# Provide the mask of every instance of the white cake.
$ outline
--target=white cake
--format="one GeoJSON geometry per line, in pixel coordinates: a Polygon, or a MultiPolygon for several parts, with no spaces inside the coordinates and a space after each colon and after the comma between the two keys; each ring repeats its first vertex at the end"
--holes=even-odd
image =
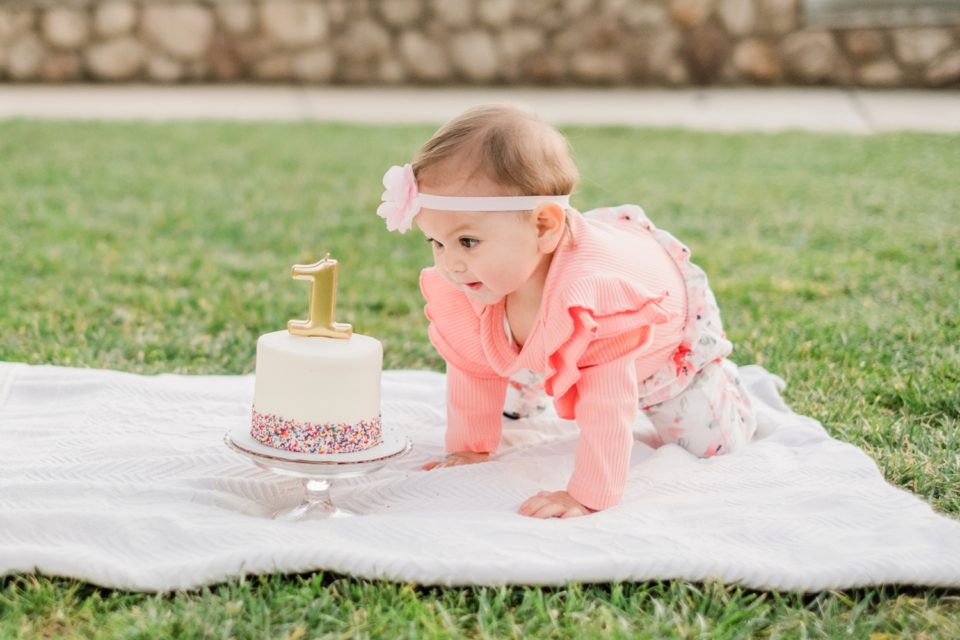
{"type": "Polygon", "coordinates": [[[261,335],[257,343],[255,388],[251,435],[262,444],[287,451],[317,454],[346,453],[364,450],[382,443],[380,408],[382,347],[379,341],[369,336],[354,333],[347,339],[292,335],[284,330],[261,335]]]}

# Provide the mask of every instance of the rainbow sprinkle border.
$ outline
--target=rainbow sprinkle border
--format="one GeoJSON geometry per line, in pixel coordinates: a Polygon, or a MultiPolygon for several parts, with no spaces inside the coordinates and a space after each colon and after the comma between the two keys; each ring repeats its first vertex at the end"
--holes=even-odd
{"type": "Polygon", "coordinates": [[[362,451],[382,443],[382,428],[380,415],[371,420],[362,420],[356,424],[344,423],[313,423],[287,418],[274,414],[259,414],[254,407],[252,413],[251,434],[254,439],[269,447],[298,453],[321,454],[349,453],[362,451]]]}

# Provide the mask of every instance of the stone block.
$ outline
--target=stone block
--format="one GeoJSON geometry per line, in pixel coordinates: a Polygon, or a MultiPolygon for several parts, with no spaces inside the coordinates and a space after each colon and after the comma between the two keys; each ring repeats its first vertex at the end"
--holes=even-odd
{"type": "Polygon", "coordinates": [[[603,14],[619,14],[628,2],[632,2],[635,0],[601,0],[598,7],[594,0],[559,0],[559,13],[564,21],[568,22],[582,17],[592,12],[603,14]]]}
{"type": "Polygon", "coordinates": [[[620,22],[615,16],[607,15],[602,15],[574,22],[562,31],[558,32],[553,39],[553,48],[560,53],[574,53],[584,50],[600,50],[620,48],[626,38],[620,22]]]}
{"type": "Polygon", "coordinates": [[[47,52],[41,39],[33,33],[23,33],[12,41],[7,50],[7,74],[14,80],[32,80],[40,78],[43,64],[47,52]]]}
{"type": "Polygon", "coordinates": [[[381,14],[387,23],[395,27],[405,27],[412,24],[420,17],[423,9],[422,0],[391,0],[388,2],[381,2],[377,5],[381,14]]]}
{"type": "Polygon", "coordinates": [[[380,61],[376,74],[377,81],[387,84],[399,84],[404,82],[408,79],[406,70],[403,64],[395,58],[390,57],[380,61]]]}
{"type": "Polygon", "coordinates": [[[119,1],[112,1],[97,5],[94,15],[94,29],[96,34],[104,38],[110,38],[130,33],[136,23],[137,17],[137,9],[131,2],[119,1]]]}
{"type": "Polygon", "coordinates": [[[370,19],[361,19],[349,25],[343,37],[338,39],[337,48],[345,57],[353,61],[367,61],[380,58],[389,52],[391,47],[391,40],[390,35],[384,27],[370,19]]]}
{"type": "Polygon", "coordinates": [[[565,58],[548,50],[530,55],[521,65],[526,76],[532,82],[539,84],[554,84],[566,79],[567,65],[565,58]]]}
{"type": "Polygon", "coordinates": [[[615,84],[626,80],[628,66],[620,52],[612,50],[600,51],[588,51],[576,52],[572,57],[570,63],[570,72],[576,78],[591,84],[615,84]]]}
{"type": "Polygon", "coordinates": [[[179,61],[164,53],[157,53],[149,57],[146,66],[146,74],[148,78],[155,81],[165,83],[173,83],[179,81],[185,74],[185,70],[179,61]]]}
{"type": "Polygon", "coordinates": [[[647,65],[649,71],[654,77],[665,78],[664,74],[667,68],[675,62],[680,62],[681,55],[679,50],[684,42],[677,29],[669,29],[660,31],[644,39],[646,46],[647,65]]]}
{"type": "Polygon", "coordinates": [[[714,8],[714,0],[670,0],[670,11],[673,18],[679,25],[685,28],[693,28],[704,24],[714,8]]]}
{"type": "Polygon", "coordinates": [[[630,29],[652,32],[656,30],[671,28],[671,19],[666,7],[658,2],[630,2],[624,6],[618,15],[622,21],[623,25],[630,29]]]}
{"type": "Polygon", "coordinates": [[[419,80],[435,82],[449,78],[451,71],[444,48],[434,40],[430,40],[418,31],[408,31],[401,34],[399,42],[399,52],[413,77],[419,80]]]}
{"type": "Polygon", "coordinates": [[[916,29],[900,29],[893,31],[894,48],[898,59],[902,62],[909,65],[924,65],[932,61],[951,46],[953,40],[949,31],[942,28],[918,28],[916,29]]]}
{"type": "Polygon", "coordinates": [[[53,52],[48,54],[43,63],[42,74],[43,80],[51,82],[65,82],[78,80],[81,77],[82,67],[79,55],[75,52],[53,52]]]}
{"type": "Polygon", "coordinates": [[[334,53],[327,47],[317,47],[297,54],[292,61],[292,67],[294,78],[310,82],[327,82],[334,78],[336,70],[336,59],[334,53]]]}
{"type": "Polygon", "coordinates": [[[758,10],[757,27],[760,33],[780,35],[794,31],[799,28],[798,13],[798,0],[758,0],[758,10]]]}
{"type": "Polygon", "coordinates": [[[194,60],[202,56],[207,50],[210,44],[214,26],[213,16],[210,9],[191,3],[169,5],[151,4],[146,6],[143,15],[143,27],[145,36],[163,51],[180,60],[194,60]]]}
{"type": "Polygon", "coordinates": [[[470,24],[473,18],[473,0],[432,0],[431,7],[433,14],[445,25],[449,27],[461,28],[466,27],[470,24]]]}
{"type": "Polygon", "coordinates": [[[730,36],[742,37],[751,33],[756,23],[756,11],[752,0],[720,0],[717,9],[718,18],[730,36]]]}
{"type": "Polygon", "coordinates": [[[674,86],[684,86],[690,83],[690,74],[686,65],[679,60],[674,60],[664,68],[662,75],[663,80],[669,85],[674,86]]]}
{"type": "Polygon", "coordinates": [[[754,38],[740,42],[735,48],[732,57],[733,67],[739,76],[764,83],[774,82],[782,78],[782,70],[775,48],[768,43],[754,38]]]}
{"type": "Polygon", "coordinates": [[[886,42],[883,34],[877,30],[853,30],[843,33],[843,40],[847,51],[857,60],[868,60],[877,56],[886,51],[886,42]]]}
{"type": "Polygon", "coordinates": [[[234,40],[222,36],[215,37],[207,54],[207,65],[214,78],[227,81],[236,80],[242,77],[244,72],[244,65],[234,40]]]}
{"type": "MultiPolygon", "coordinates": [[[[282,45],[292,47],[301,47],[323,42],[327,37],[329,28],[327,16],[322,5],[315,2],[292,0],[272,0],[260,5],[260,16],[264,31],[270,37],[282,45]]],[[[265,64],[267,77],[272,77],[273,69],[278,67],[279,63],[265,64]]]]}
{"type": "Polygon", "coordinates": [[[492,27],[501,28],[509,24],[514,15],[516,4],[516,0],[480,0],[477,6],[477,14],[481,22],[492,27]]]}
{"type": "Polygon", "coordinates": [[[903,80],[903,73],[899,66],[892,60],[886,59],[867,63],[860,67],[857,72],[857,80],[862,85],[872,87],[890,87],[895,86],[903,80]]]}
{"type": "Polygon", "coordinates": [[[521,66],[524,59],[535,52],[542,51],[545,45],[545,35],[535,27],[521,26],[506,29],[498,35],[497,40],[498,59],[500,60],[500,74],[507,79],[514,79],[522,75],[522,70],[521,66]]]}
{"type": "Polygon", "coordinates": [[[496,77],[499,66],[497,51],[492,37],[487,31],[477,29],[451,37],[450,48],[452,57],[455,67],[469,80],[475,82],[489,81],[496,77]]]}
{"type": "Polygon", "coordinates": [[[927,84],[931,86],[943,86],[953,84],[960,82],[960,51],[952,51],[943,56],[928,66],[924,73],[924,79],[927,84]]]}
{"type": "Polygon", "coordinates": [[[220,2],[215,5],[215,11],[219,22],[226,33],[234,35],[245,35],[250,33],[256,25],[256,14],[253,5],[247,2],[242,2],[233,1],[229,2],[220,2]]]}
{"type": "Polygon", "coordinates": [[[0,7],[0,44],[8,43],[12,41],[15,37],[32,29],[35,23],[35,19],[34,12],[30,10],[23,10],[7,9],[0,7]]]}
{"type": "Polygon", "coordinates": [[[260,60],[254,65],[253,72],[254,77],[261,80],[272,81],[289,81],[293,76],[293,60],[291,55],[286,53],[270,55],[260,60]]]}
{"type": "Polygon", "coordinates": [[[781,51],[787,67],[795,78],[807,83],[815,83],[827,81],[837,65],[840,56],[832,34],[825,32],[811,31],[793,33],[784,40],[781,46],[781,51]]]}
{"type": "Polygon", "coordinates": [[[90,46],[85,53],[85,65],[92,75],[98,80],[127,80],[136,76],[140,71],[144,63],[146,51],[143,45],[137,40],[130,36],[123,36],[90,46]]]}
{"type": "Polygon", "coordinates": [[[49,44],[61,49],[77,49],[87,42],[90,29],[88,16],[86,11],[68,7],[57,7],[44,12],[42,20],[42,28],[44,37],[49,44]]]}

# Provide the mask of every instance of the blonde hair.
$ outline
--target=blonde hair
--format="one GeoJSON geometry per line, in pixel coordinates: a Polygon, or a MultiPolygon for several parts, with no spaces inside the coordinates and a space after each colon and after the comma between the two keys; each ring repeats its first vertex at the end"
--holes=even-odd
{"type": "MultiPolygon", "coordinates": [[[[534,113],[512,105],[494,104],[472,107],[440,128],[418,151],[412,164],[415,177],[419,181],[451,160],[461,161],[471,165],[474,173],[479,173],[505,190],[500,194],[468,194],[473,195],[512,195],[523,196],[571,194],[579,178],[579,173],[572,159],[568,141],[559,131],[542,121],[534,113]]],[[[569,213],[566,213],[566,227],[571,230],[569,213]]]]}

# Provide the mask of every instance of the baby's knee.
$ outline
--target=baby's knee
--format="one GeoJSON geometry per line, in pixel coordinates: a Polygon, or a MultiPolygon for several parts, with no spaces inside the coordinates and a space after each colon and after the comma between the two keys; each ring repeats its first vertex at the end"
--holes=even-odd
{"type": "Polygon", "coordinates": [[[699,373],[694,383],[686,390],[674,398],[648,409],[647,414],[661,439],[666,443],[677,444],[698,457],[707,458],[734,452],[742,448],[752,438],[756,423],[751,404],[745,390],[736,378],[736,373],[714,363],[699,373]]]}
{"type": "Polygon", "coordinates": [[[742,447],[742,438],[738,438],[735,433],[718,427],[714,425],[675,425],[665,428],[657,428],[657,435],[660,441],[665,444],[676,444],[698,458],[709,458],[730,453],[742,447]]]}

